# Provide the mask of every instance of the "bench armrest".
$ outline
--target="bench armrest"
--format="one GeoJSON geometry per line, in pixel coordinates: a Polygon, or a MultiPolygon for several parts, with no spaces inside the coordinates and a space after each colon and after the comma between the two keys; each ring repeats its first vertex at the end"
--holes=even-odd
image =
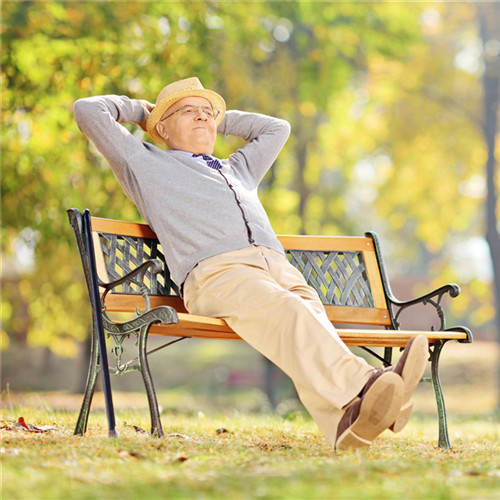
{"type": "Polygon", "coordinates": [[[385,296],[387,300],[391,315],[392,327],[397,330],[401,329],[399,319],[402,312],[407,308],[418,304],[429,305],[433,306],[438,316],[440,323],[438,328],[431,326],[431,331],[457,331],[467,333],[467,338],[464,342],[472,342],[472,334],[468,328],[461,326],[450,328],[446,328],[444,312],[441,306],[441,301],[444,295],[448,294],[453,298],[457,297],[460,293],[460,287],[455,284],[448,284],[434,290],[420,297],[405,301],[398,300],[392,292],[382,256],[379,242],[377,234],[371,231],[364,234],[372,240],[377,258],[385,296]]]}
{"type": "Polygon", "coordinates": [[[444,294],[449,293],[450,296],[454,298],[460,294],[460,287],[455,284],[447,284],[432,291],[422,296],[409,300],[405,301],[401,301],[395,298],[391,293],[387,295],[391,303],[398,306],[402,307],[402,306],[406,307],[417,304],[421,303],[425,305],[427,303],[431,303],[433,298],[437,297],[436,302],[439,304],[444,294]]]}
{"type": "Polygon", "coordinates": [[[163,268],[162,262],[157,259],[149,259],[133,270],[117,280],[107,283],[100,282],[99,286],[105,290],[102,296],[102,303],[104,304],[106,295],[117,286],[127,283],[132,283],[136,284],[145,300],[146,306],[146,311],[150,310],[149,292],[147,287],[144,283],[144,279],[147,272],[150,270],[153,275],[161,272],[163,268]]]}
{"type": "Polygon", "coordinates": [[[395,306],[397,310],[394,315],[393,321],[398,329],[400,325],[399,319],[402,312],[406,309],[417,304],[430,305],[434,308],[438,316],[440,322],[438,328],[431,326],[431,331],[444,331],[448,330],[459,331],[467,331],[468,337],[468,341],[472,341],[472,336],[469,330],[464,327],[455,327],[451,329],[446,328],[445,314],[441,305],[441,301],[444,295],[448,294],[453,298],[457,297],[460,293],[460,287],[455,284],[447,284],[419,297],[409,300],[403,301],[399,300],[389,291],[387,297],[391,306],[395,306]]]}

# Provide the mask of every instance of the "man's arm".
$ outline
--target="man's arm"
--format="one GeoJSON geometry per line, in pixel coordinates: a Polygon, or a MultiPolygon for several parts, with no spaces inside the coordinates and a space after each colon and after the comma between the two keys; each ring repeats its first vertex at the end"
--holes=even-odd
{"type": "Polygon", "coordinates": [[[218,128],[218,132],[224,135],[233,135],[241,137],[249,143],[231,155],[239,162],[245,165],[253,182],[257,186],[273,163],[290,135],[290,124],[284,120],[260,114],[231,110],[226,112],[224,119],[218,128]]]}
{"type": "Polygon", "coordinates": [[[132,135],[121,123],[135,123],[144,128],[146,119],[153,105],[146,101],[134,100],[124,96],[109,95],[85,98],[77,101],[74,106],[74,117],[80,129],[95,145],[98,150],[108,161],[119,180],[123,180],[124,168],[130,158],[144,147],[144,143],[132,135]]]}

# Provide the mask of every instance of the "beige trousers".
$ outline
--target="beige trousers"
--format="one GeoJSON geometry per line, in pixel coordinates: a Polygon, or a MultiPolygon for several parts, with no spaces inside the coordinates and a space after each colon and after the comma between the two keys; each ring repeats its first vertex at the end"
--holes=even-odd
{"type": "Polygon", "coordinates": [[[356,396],[364,386],[374,369],[362,358],[355,356],[344,344],[333,327],[315,290],[308,286],[300,272],[295,269],[282,254],[265,247],[253,245],[245,248],[221,254],[201,261],[189,274],[184,285],[184,300],[187,310],[194,314],[222,318],[249,344],[277,365],[292,379],[302,402],[330,443],[334,445],[338,423],[343,413],[342,408],[356,396]]]}

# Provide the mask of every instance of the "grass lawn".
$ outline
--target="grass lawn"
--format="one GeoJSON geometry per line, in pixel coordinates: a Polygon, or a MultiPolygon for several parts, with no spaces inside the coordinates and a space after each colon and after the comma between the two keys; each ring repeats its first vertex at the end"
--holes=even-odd
{"type": "Polygon", "coordinates": [[[370,449],[336,455],[306,413],[292,401],[282,403],[276,415],[266,412],[262,393],[254,388],[241,388],[232,392],[223,387],[213,395],[180,388],[159,393],[163,426],[167,436],[159,440],[139,431],[150,427],[145,393],[114,392],[119,438],[108,439],[102,394],[95,395],[87,433],[84,437],[72,435],[81,401],[81,395],[54,392],[20,393],[5,391],[2,397],[0,456],[2,460],[2,500],[75,499],[249,499],[260,498],[296,500],[308,499],[500,499],[500,415],[494,412],[498,391],[495,377],[499,358],[498,345],[477,343],[469,345],[452,344],[448,346],[442,372],[449,418],[450,437],[453,447],[449,452],[438,449],[434,397],[430,384],[420,384],[415,394],[415,414],[406,428],[396,436],[387,430],[370,449]],[[28,425],[52,427],[45,432],[30,432],[16,424],[21,416],[28,425]]]}
{"type": "Polygon", "coordinates": [[[299,411],[290,417],[235,412],[209,413],[190,411],[178,413],[166,412],[162,417],[167,436],[161,439],[152,438],[134,429],[134,425],[148,430],[149,416],[145,410],[122,410],[118,412],[118,439],[107,438],[105,413],[98,410],[92,413],[88,432],[84,438],[71,435],[77,412],[54,410],[42,404],[26,407],[11,404],[2,410],[2,499],[82,499],[241,498],[318,499],[337,498],[376,499],[408,498],[465,499],[497,498],[500,490],[499,428],[494,414],[450,418],[451,436],[454,446],[449,452],[436,448],[436,423],[434,418],[416,415],[401,434],[384,433],[370,449],[335,455],[311,420],[299,411]],[[14,425],[21,415],[29,425],[54,427],[45,432],[29,432],[14,425]]]}

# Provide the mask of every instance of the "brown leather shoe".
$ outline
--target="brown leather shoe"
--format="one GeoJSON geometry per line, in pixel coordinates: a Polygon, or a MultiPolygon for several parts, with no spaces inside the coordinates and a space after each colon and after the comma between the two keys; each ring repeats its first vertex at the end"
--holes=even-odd
{"type": "Polygon", "coordinates": [[[399,432],[405,427],[411,415],[413,407],[413,403],[411,397],[416,387],[423,376],[428,359],[429,354],[428,349],[428,342],[426,336],[419,335],[409,340],[401,357],[397,363],[391,370],[402,377],[404,384],[404,393],[402,407],[395,421],[390,428],[393,432],[399,432]]]}
{"type": "Polygon", "coordinates": [[[394,422],[389,428],[394,432],[400,432],[406,425],[411,415],[413,407],[413,403],[411,397],[416,387],[423,375],[428,358],[428,342],[425,336],[421,335],[417,335],[409,340],[402,355],[395,366],[385,367],[378,368],[372,375],[359,395],[360,398],[380,376],[385,373],[392,372],[398,374],[403,379],[404,385],[404,392],[402,406],[394,422]]]}
{"type": "Polygon", "coordinates": [[[402,378],[391,370],[371,377],[365,387],[360,398],[353,401],[344,414],[339,423],[335,445],[335,450],[343,450],[369,446],[374,439],[394,422],[401,408],[405,391],[402,378]]]}

